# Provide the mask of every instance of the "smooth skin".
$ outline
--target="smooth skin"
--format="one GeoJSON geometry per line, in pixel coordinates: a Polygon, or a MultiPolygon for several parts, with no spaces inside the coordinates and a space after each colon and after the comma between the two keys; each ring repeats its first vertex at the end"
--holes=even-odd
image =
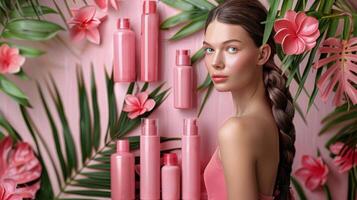
{"type": "Polygon", "coordinates": [[[270,46],[267,44],[257,47],[247,31],[242,27],[238,25],[227,24],[214,20],[208,26],[206,30],[203,44],[205,49],[205,65],[211,77],[214,75],[223,75],[228,76],[225,82],[214,83],[215,89],[220,92],[231,92],[236,111],[236,115],[231,117],[225,121],[218,131],[219,154],[218,154],[223,166],[229,200],[257,200],[259,193],[270,196],[273,195],[279,160],[279,138],[278,129],[265,93],[265,86],[263,80],[262,66],[267,62],[271,52],[270,46]]]}

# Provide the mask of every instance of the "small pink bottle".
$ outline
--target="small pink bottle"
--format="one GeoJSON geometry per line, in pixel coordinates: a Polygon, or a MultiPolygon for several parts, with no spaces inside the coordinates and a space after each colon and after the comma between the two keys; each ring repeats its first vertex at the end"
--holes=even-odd
{"type": "Polygon", "coordinates": [[[140,80],[143,82],[153,82],[158,81],[159,69],[158,63],[159,39],[159,16],[157,12],[157,1],[145,0],[143,4],[143,12],[141,18],[141,57],[140,80]]]}
{"type": "Polygon", "coordinates": [[[200,168],[201,170],[200,161],[201,163],[200,156],[200,137],[198,133],[197,120],[195,119],[184,119],[184,126],[182,138],[182,200],[200,200],[201,184],[201,177],[200,168]]]}
{"type": "Polygon", "coordinates": [[[114,56],[113,54],[114,62],[114,82],[134,82],[136,79],[135,53],[135,33],[130,28],[130,22],[128,18],[120,18],[118,21],[118,31],[115,32],[113,38],[114,56]]]}
{"type": "Polygon", "coordinates": [[[111,155],[111,165],[110,169],[111,173],[111,196],[112,200],[135,200],[135,171],[134,167],[135,165],[135,161],[134,154],[130,153],[129,146],[129,140],[118,140],[116,144],[117,148],[117,152],[111,155]]]}
{"type": "Polygon", "coordinates": [[[188,50],[177,50],[176,53],[176,66],[174,69],[174,75],[173,73],[174,79],[174,107],[178,109],[187,109],[192,108],[193,86],[193,70],[191,65],[190,56],[190,51],[188,50]]]}
{"type": "Polygon", "coordinates": [[[162,200],[179,200],[180,198],[180,168],[178,165],[177,155],[174,153],[168,153],[163,155],[164,161],[164,165],[161,170],[162,184],[161,183],[162,189],[162,200]]]}
{"type": "Polygon", "coordinates": [[[157,119],[143,118],[141,126],[142,132],[140,138],[140,200],[159,200],[161,195],[160,194],[160,181],[161,177],[160,168],[160,138],[158,134],[157,127],[157,119]]]}

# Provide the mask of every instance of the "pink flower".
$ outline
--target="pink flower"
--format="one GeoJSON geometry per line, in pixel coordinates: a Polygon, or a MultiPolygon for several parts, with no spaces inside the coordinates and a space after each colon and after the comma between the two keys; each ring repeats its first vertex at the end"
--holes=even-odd
{"type": "Polygon", "coordinates": [[[16,194],[23,198],[34,198],[36,193],[40,187],[40,182],[38,179],[40,178],[42,170],[42,166],[31,148],[28,143],[22,142],[18,142],[14,148],[12,141],[10,137],[5,137],[0,143],[0,184],[2,188],[1,191],[4,195],[10,192],[10,196],[12,194],[16,194]],[[13,184],[16,189],[12,191],[13,184]],[[31,182],[36,181],[35,184],[31,182]],[[21,187],[17,186],[21,184],[21,187]]]}
{"type": "Polygon", "coordinates": [[[322,186],[326,183],[329,170],[327,166],[323,161],[321,157],[315,158],[311,156],[307,155],[303,155],[302,158],[302,167],[296,170],[295,174],[296,176],[301,178],[305,181],[305,185],[308,189],[312,191],[316,189],[320,186],[322,186]]]}
{"type": "Polygon", "coordinates": [[[101,43],[100,42],[100,34],[98,28],[98,27],[102,21],[102,19],[106,16],[98,16],[96,9],[94,6],[84,6],[78,10],[74,9],[72,9],[73,16],[69,23],[73,25],[70,29],[70,34],[71,38],[75,41],[78,41],[83,39],[86,38],[91,42],[97,44],[101,43]]]}
{"type": "Polygon", "coordinates": [[[142,92],[135,95],[136,96],[128,94],[125,98],[125,104],[123,110],[123,111],[128,112],[129,112],[128,117],[131,119],[133,119],[140,115],[141,115],[146,112],[150,111],[154,108],[155,104],[155,101],[152,99],[148,99],[148,93],[146,92],[142,92]]]}
{"type": "Polygon", "coordinates": [[[341,105],[344,101],[344,97],[349,97],[353,104],[357,104],[357,90],[354,86],[354,84],[357,84],[357,65],[355,64],[357,61],[357,37],[353,37],[347,41],[336,38],[329,38],[324,41],[319,49],[319,53],[327,53],[328,56],[319,60],[314,63],[314,69],[318,69],[324,66],[328,66],[327,70],[322,74],[317,83],[317,86],[321,92],[321,97],[324,102],[326,102],[330,93],[336,88],[335,97],[334,95],[333,103],[337,106],[341,105]]]}
{"type": "Polygon", "coordinates": [[[24,63],[25,62],[25,58],[19,54],[19,49],[17,48],[12,48],[7,45],[8,44],[4,44],[0,46],[0,74],[11,73],[15,73],[19,72],[20,68],[24,63]]]}
{"type": "MultiPolygon", "coordinates": [[[[108,0],[95,0],[96,4],[100,7],[99,8],[106,12],[108,8],[108,0]]],[[[118,10],[118,5],[116,0],[110,0],[111,6],[116,10],[118,10]]]]}
{"type": "Polygon", "coordinates": [[[311,49],[316,45],[316,41],[320,34],[318,27],[319,25],[318,20],[313,17],[308,16],[303,12],[296,13],[295,11],[289,10],[286,14],[284,18],[276,20],[274,25],[274,29],[276,32],[274,38],[276,42],[282,45],[283,50],[287,55],[300,54],[307,51],[311,49]]]}
{"type": "Polygon", "coordinates": [[[10,179],[2,182],[0,182],[0,199],[3,200],[21,200],[23,199],[21,195],[17,194],[16,193],[16,182],[10,179]]]}
{"type": "Polygon", "coordinates": [[[344,150],[341,152],[342,149],[345,145],[341,142],[337,142],[329,147],[330,151],[334,154],[336,155],[333,160],[334,164],[336,164],[339,168],[339,173],[342,173],[347,171],[351,169],[352,167],[357,166],[357,148],[355,148],[353,149],[346,146],[344,150]]]}

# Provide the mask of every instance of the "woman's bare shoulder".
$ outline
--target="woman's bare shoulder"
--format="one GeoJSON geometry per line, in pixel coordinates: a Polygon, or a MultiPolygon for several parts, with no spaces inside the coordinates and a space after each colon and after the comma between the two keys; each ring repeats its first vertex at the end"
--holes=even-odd
{"type": "Polygon", "coordinates": [[[219,145],[238,145],[243,143],[249,145],[244,145],[258,150],[260,149],[256,147],[262,147],[262,146],[267,138],[266,131],[267,126],[263,119],[259,117],[255,116],[244,116],[240,117],[231,117],[225,121],[219,129],[218,133],[219,145]]]}

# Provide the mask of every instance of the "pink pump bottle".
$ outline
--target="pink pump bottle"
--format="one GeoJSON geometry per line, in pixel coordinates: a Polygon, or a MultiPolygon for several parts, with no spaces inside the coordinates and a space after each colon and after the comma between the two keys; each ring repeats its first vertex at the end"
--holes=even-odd
{"type": "Polygon", "coordinates": [[[162,200],[179,200],[180,198],[180,167],[178,166],[178,162],[176,153],[168,153],[163,155],[164,163],[164,165],[161,170],[162,184],[161,183],[162,189],[162,200]]]}
{"type": "Polygon", "coordinates": [[[189,56],[190,52],[189,50],[177,50],[176,53],[176,66],[174,69],[174,107],[178,109],[187,109],[192,108],[193,86],[193,70],[191,66],[190,55],[189,56]]]}
{"type": "Polygon", "coordinates": [[[118,31],[115,32],[113,38],[114,56],[113,54],[114,60],[114,82],[134,82],[136,79],[135,53],[135,33],[130,28],[130,22],[128,18],[120,18],[118,21],[118,31]]]}
{"type": "Polygon", "coordinates": [[[135,172],[134,168],[135,164],[135,160],[134,155],[130,153],[129,146],[129,140],[118,140],[116,144],[117,148],[117,152],[111,155],[111,165],[110,169],[111,173],[111,196],[112,200],[135,200],[135,172]]]}
{"type": "Polygon", "coordinates": [[[160,169],[160,138],[158,134],[157,127],[157,119],[144,118],[141,125],[142,133],[140,137],[140,200],[160,200],[160,180],[161,176],[160,169]]]}
{"type": "Polygon", "coordinates": [[[197,119],[193,118],[194,119],[184,119],[184,125],[182,139],[182,200],[200,200],[201,190],[201,184],[200,161],[201,163],[200,156],[200,136],[198,133],[197,119]]]}
{"type": "Polygon", "coordinates": [[[145,0],[143,4],[143,13],[141,17],[141,57],[140,80],[143,82],[153,82],[158,81],[159,69],[158,63],[159,33],[159,16],[157,12],[157,2],[150,0],[145,0]]]}

